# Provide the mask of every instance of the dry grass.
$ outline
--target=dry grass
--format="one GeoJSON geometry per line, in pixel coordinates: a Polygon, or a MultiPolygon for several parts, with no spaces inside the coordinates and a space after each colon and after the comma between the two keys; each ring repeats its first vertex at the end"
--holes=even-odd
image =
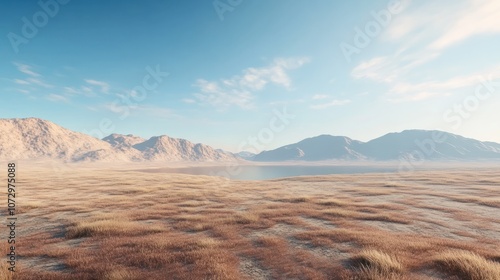
{"type": "MultiPolygon", "coordinates": [[[[464,279],[499,279],[500,217],[496,215],[500,177],[498,170],[450,171],[402,174],[394,182],[387,179],[386,174],[346,175],[306,177],[254,182],[229,181],[221,178],[119,170],[73,169],[55,174],[45,170],[24,167],[22,193],[19,198],[20,205],[25,205],[18,214],[19,221],[28,226],[19,228],[20,272],[16,273],[16,279],[164,279],[167,272],[170,279],[413,279],[420,279],[430,269],[443,276],[464,279]]],[[[2,265],[0,279],[9,279],[2,265]]]]}
{"type": "Polygon", "coordinates": [[[120,236],[148,234],[156,232],[161,232],[162,228],[146,227],[135,222],[128,221],[124,220],[98,220],[96,221],[86,221],[78,222],[74,225],[68,227],[66,234],[67,238],[95,237],[102,236],[113,236],[120,235],[120,236]]]}
{"type": "Polygon", "coordinates": [[[4,260],[0,263],[0,279],[5,280],[12,280],[13,278],[13,273],[7,269],[10,268],[4,260]]]}
{"type": "Polygon", "coordinates": [[[403,265],[401,263],[397,258],[386,253],[376,250],[364,250],[353,257],[351,261],[355,267],[356,267],[360,270],[359,275],[364,279],[380,280],[387,279],[401,279],[404,271],[403,265]]]}
{"type": "Polygon", "coordinates": [[[448,274],[457,276],[462,279],[473,280],[496,280],[500,279],[500,263],[490,261],[481,256],[469,251],[459,250],[449,251],[440,254],[435,257],[435,263],[444,269],[448,274]]]}
{"type": "Polygon", "coordinates": [[[137,273],[130,272],[128,269],[124,268],[117,268],[105,273],[103,279],[106,280],[126,280],[137,279],[138,277],[137,273]]]}

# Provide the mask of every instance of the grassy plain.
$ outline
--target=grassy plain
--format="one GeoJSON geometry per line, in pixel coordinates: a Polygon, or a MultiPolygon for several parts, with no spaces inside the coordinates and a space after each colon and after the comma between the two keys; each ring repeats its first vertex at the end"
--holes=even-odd
{"type": "MultiPolygon", "coordinates": [[[[263,181],[230,181],[225,178],[144,172],[122,169],[62,168],[57,169],[25,168],[20,171],[17,196],[18,204],[17,250],[19,258],[14,279],[310,279],[500,279],[500,169],[437,171],[422,171],[391,175],[371,174],[300,177],[263,181]]],[[[10,275],[2,261],[0,277],[9,280],[10,275]]]]}

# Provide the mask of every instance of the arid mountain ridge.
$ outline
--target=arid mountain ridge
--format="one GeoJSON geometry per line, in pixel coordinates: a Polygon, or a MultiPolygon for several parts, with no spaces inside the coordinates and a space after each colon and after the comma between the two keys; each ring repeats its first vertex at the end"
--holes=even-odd
{"type": "Polygon", "coordinates": [[[111,134],[101,140],[82,133],[75,132],[48,121],[36,118],[26,118],[22,119],[0,119],[0,159],[9,160],[44,159],[58,160],[66,162],[156,162],[226,162],[240,160],[247,160],[263,162],[344,160],[354,161],[365,160],[388,161],[404,159],[449,160],[469,161],[482,160],[500,160],[500,143],[484,142],[441,131],[417,130],[408,130],[398,133],[390,133],[367,142],[363,142],[342,136],[321,135],[307,139],[269,151],[264,151],[255,155],[249,152],[231,153],[202,144],[196,144],[184,139],[176,139],[165,135],[152,137],[147,139],[132,135],[111,134]]]}
{"type": "Polygon", "coordinates": [[[153,137],[147,140],[131,135],[113,134],[101,140],[82,133],[75,132],[64,128],[49,121],[35,118],[28,118],[24,119],[0,119],[0,158],[12,160],[33,159],[53,159],[69,162],[120,161],[124,162],[131,161],[233,161],[237,158],[231,153],[216,150],[206,145],[200,144],[195,144],[183,139],[177,139],[166,136],[153,137]]]}

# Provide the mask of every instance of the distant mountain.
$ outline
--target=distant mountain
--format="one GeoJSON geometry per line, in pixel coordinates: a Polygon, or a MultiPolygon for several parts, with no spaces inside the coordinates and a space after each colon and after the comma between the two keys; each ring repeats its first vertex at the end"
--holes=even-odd
{"type": "Polygon", "coordinates": [[[231,161],[237,159],[232,153],[217,151],[210,147],[202,144],[195,144],[183,139],[174,139],[167,136],[153,137],[147,140],[131,135],[112,134],[102,140],[66,129],[51,122],[35,118],[27,118],[25,119],[0,119],[0,159],[14,160],[31,159],[45,159],[60,160],[68,162],[97,161],[120,161],[124,162],[131,161],[231,161]]]}
{"type": "Polygon", "coordinates": [[[422,155],[427,159],[432,160],[465,160],[488,159],[500,159],[500,145],[496,143],[484,142],[441,131],[417,130],[406,130],[399,133],[390,133],[366,143],[360,151],[369,157],[378,160],[388,160],[402,158],[417,158],[422,155]],[[419,156],[418,152],[422,153],[419,156]]]}
{"type": "Polygon", "coordinates": [[[48,121],[35,118],[24,119],[0,119],[0,159],[7,160],[40,159],[62,160],[68,162],[102,161],[109,162],[153,161],[162,162],[183,161],[210,162],[223,161],[250,160],[264,162],[299,161],[354,160],[376,160],[383,161],[404,159],[447,160],[500,160],[500,143],[484,142],[441,131],[407,130],[397,133],[390,133],[365,143],[342,136],[321,135],[270,151],[265,151],[255,155],[249,152],[234,154],[202,144],[196,144],[184,139],[176,139],[164,135],[152,137],[148,140],[132,135],[112,134],[100,140],[84,134],[71,131],[48,121]]]}
{"type": "Polygon", "coordinates": [[[142,152],[143,155],[146,160],[159,161],[229,161],[234,160],[237,158],[232,154],[216,150],[207,145],[199,144],[194,144],[184,139],[176,139],[165,136],[160,136],[156,137],[153,137],[146,141],[133,145],[134,148],[142,152]]]}
{"type": "Polygon", "coordinates": [[[253,160],[256,155],[255,153],[249,152],[247,151],[243,151],[235,154],[236,156],[246,160],[253,160]]]}
{"type": "Polygon", "coordinates": [[[118,134],[112,134],[108,136],[102,139],[102,140],[107,142],[113,146],[114,147],[128,147],[128,148],[132,147],[137,144],[141,143],[145,141],[146,140],[142,138],[131,134],[126,135],[118,134]]]}
{"type": "Polygon", "coordinates": [[[315,137],[306,139],[295,144],[288,145],[271,151],[264,151],[254,157],[253,160],[258,161],[280,161],[293,160],[316,161],[335,159],[354,160],[363,159],[366,157],[357,151],[362,144],[362,142],[350,139],[351,138],[340,136],[322,135],[315,137]]]}
{"type": "Polygon", "coordinates": [[[133,160],[137,154],[132,151],[119,151],[115,149],[108,143],[84,134],[71,131],[61,127],[51,122],[33,118],[25,119],[0,119],[0,158],[5,159],[57,159],[67,161],[92,161],[103,160],[116,161],[133,160]]]}
{"type": "Polygon", "coordinates": [[[427,160],[477,160],[500,159],[500,144],[491,142],[483,142],[453,134],[440,131],[416,130],[406,130],[399,133],[390,133],[365,143],[341,136],[323,135],[306,139],[295,144],[287,145],[271,151],[264,151],[254,157],[254,161],[287,161],[298,160],[311,161],[334,160],[398,160],[402,158],[416,158],[423,157],[427,160]]]}

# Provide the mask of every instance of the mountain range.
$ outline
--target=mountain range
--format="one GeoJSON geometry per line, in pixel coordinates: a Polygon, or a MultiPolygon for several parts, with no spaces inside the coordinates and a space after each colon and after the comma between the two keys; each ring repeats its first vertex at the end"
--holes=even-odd
{"type": "Polygon", "coordinates": [[[397,133],[390,133],[367,142],[363,142],[342,136],[322,135],[306,139],[294,144],[287,145],[276,149],[255,154],[249,152],[231,153],[202,144],[196,144],[184,139],[178,139],[167,136],[156,136],[146,139],[132,135],[112,134],[102,139],[98,139],[82,133],[71,131],[49,121],[36,118],[27,118],[23,119],[0,119],[0,159],[8,160],[39,159],[50,159],[68,162],[95,162],[100,161],[111,162],[115,161],[124,162],[166,162],[183,161],[206,162],[223,162],[239,160],[245,160],[261,162],[306,161],[347,160],[353,161],[362,160],[390,161],[403,158],[410,159],[443,160],[500,160],[500,143],[484,142],[441,131],[417,130],[407,130],[397,133]]]}
{"type": "Polygon", "coordinates": [[[274,150],[261,152],[253,157],[253,161],[289,161],[294,160],[313,161],[336,160],[370,160],[385,161],[405,159],[424,160],[500,160],[500,144],[491,142],[484,142],[441,131],[431,130],[406,130],[399,133],[390,133],[367,142],[363,142],[340,136],[323,135],[303,140],[297,143],[281,147],[274,150]]]}
{"type": "Polygon", "coordinates": [[[153,137],[147,140],[133,135],[112,134],[100,140],[85,134],[71,131],[48,121],[35,118],[27,118],[25,119],[0,119],[0,159],[50,159],[61,160],[66,162],[105,161],[109,162],[116,161],[230,161],[238,159],[233,154],[215,149],[203,144],[195,144],[183,139],[177,139],[166,136],[153,137]]]}

